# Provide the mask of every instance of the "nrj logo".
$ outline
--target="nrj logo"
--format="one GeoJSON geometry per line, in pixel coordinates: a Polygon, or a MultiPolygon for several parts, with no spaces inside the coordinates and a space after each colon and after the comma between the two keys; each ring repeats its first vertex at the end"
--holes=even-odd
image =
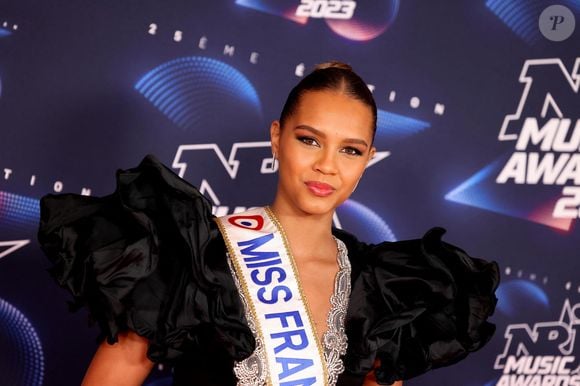
{"type": "Polygon", "coordinates": [[[559,58],[526,60],[518,80],[524,87],[516,111],[505,116],[498,137],[499,141],[514,141],[513,148],[481,169],[448,193],[446,199],[460,203],[531,221],[565,231],[570,231],[574,222],[580,215],[580,111],[578,107],[580,100],[580,57],[576,59],[570,71],[559,58]]]}
{"type": "MultiPolygon", "coordinates": [[[[245,168],[263,175],[273,174],[277,169],[277,164],[271,154],[271,145],[269,141],[259,141],[257,142],[239,142],[233,143],[228,154],[222,150],[217,143],[191,144],[180,145],[177,150],[172,165],[180,177],[195,183],[197,178],[210,168],[217,166],[210,161],[217,159],[229,178],[222,180],[220,186],[230,186],[229,181],[237,179],[242,163],[239,157],[244,156],[247,164],[245,168]]],[[[202,178],[198,185],[199,191],[210,199],[213,204],[212,213],[218,217],[233,213],[239,213],[249,209],[244,205],[231,206],[224,205],[222,200],[207,178],[202,178]]],[[[247,201],[242,197],[240,201],[247,201]]],[[[235,191],[240,191],[239,186],[235,191]]],[[[233,190],[229,187],[228,191],[233,190]]]]}
{"type": "Polygon", "coordinates": [[[525,86],[516,112],[506,116],[499,134],[499,141],[515,141],[514,151],[496,178],[496,184],[541,185],[562,186],[561,197],[553,207],[552,214],[554,218],[571,219],[580,217],[580,111],[579,107],[580,101],[580,58],[576,58],[572,71],[568,71],[559,58],[530,60],[525,62],[519,80],[525,86]]]}
{"type": "Polygon", "coordinates": [[[496,358],[494,369],[501,370],[502,374],[495,386],[580,386],[580,358],[575,351],[576,343],[580,342],[580,303],[572,304],[567,298],[564,302],[559,320],[536,323],[532,326],[528,324],[516,324],[508,325],[504,335],[506,343],[503,353],[496,358]]]}

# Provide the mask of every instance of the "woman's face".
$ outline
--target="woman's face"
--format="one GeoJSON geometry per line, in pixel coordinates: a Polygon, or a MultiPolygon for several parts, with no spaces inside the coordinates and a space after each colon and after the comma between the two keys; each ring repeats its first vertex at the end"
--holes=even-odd
{"type": "Polygon", "coordinates": [[[331,212],[349,197],[355,188],[368,162],[374,154],[375,150],[372,146],[373,126],[373,116],[370,108],[362,102],[342,93],[333,91],[313,91],[303,94],[295,111],[286,121],[282,128],[278,121],[272,122],[271,131],[272,148],[279,161],[279,178],[276,205],[284,205],[287,210],[310,214],[325,214],[331,212]]]}

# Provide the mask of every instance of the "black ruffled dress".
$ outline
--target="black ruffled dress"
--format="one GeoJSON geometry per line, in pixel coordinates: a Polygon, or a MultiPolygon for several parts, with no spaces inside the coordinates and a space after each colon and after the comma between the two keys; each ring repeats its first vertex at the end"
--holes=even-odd
{"type": "MultiPolygon", "coordinates": [[[[108,342],[114,342],[119,332],[129,329],[150,340],[148,355],[152,361],[173,364],[175,385],[236,385],[232,364],[253,353],[255,340],[246,322],[243,305],[228,266],[224,242],[212,218],[210,203],[196,189],[149,155],[137,168],[117,172],[117,190],[111,195],[99,198],[69,194],[45,196],[41,201],[41,217],[39,240],[44,251],[54,264],[51,271],[57,281],[71,292],[77,305],[86,305],[108,342]]],[[[462,250],[440,240],[445,230],[434,227],[421,239],[370,245],[359,242],[346,232],[336,230],[335,235],[346,244],[352,268],[352,291],[345,323],[349,349],[343,358],[346,369],[339,379],[338,385],[360,385],[378,358],[381,366],[375,370],[378,382],[386,384],[416,376],[432,369],[454,363],[483,346],[493,334],[495,326],[486,320],[494,311],[496,300],[494,293],[499,281],[498,264],[470,257],[462,250]]]]}

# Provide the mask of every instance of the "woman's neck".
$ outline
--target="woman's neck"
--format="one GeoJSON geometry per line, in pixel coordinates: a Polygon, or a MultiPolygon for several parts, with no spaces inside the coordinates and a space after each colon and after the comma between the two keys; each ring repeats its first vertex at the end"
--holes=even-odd
{"type": "Polygon", "coordinates": [[[332,227],[333,213],[329,213],[318,215],[303,213],[289,209],[285,209],[283,206],[277,205],[275,201],[270,207],[276,217],[282,226],[295,257],[306,256],[311,255],[313,251],[324,249],[335,245],[331,230],[332,227]]]}

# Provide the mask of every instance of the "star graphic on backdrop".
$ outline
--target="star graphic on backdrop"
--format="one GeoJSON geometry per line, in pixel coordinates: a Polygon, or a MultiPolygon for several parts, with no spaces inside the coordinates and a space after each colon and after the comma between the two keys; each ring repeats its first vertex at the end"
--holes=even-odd
{"type": "Polygon", "coordinates": [[[29,238],[28,240],[20,240],[4,241],[0,241],[0,259],[4,258],[5,257],[30,243],[30,242],[29,238]]]}

